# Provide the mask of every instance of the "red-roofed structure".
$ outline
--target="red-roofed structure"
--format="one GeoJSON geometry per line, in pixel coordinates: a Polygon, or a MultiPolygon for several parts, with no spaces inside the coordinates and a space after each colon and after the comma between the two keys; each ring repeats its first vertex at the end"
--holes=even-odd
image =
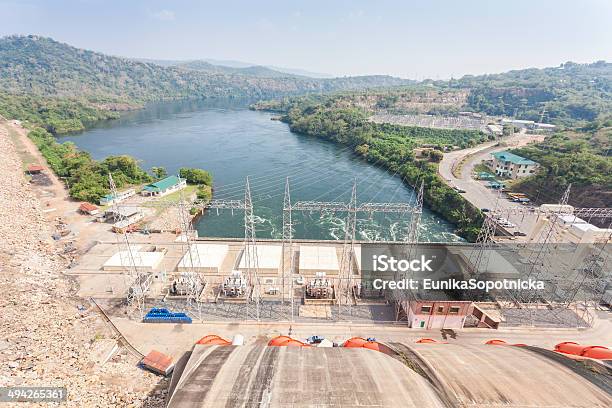
{"type": "Polygon", "coordinates": [[[82,202],[79,207],[79,211],[82,213],[91,215],[95,215],[99,213],[99,208],[96,206],[92,204],[87,202],[82,202]]]}
{"type": "Polygon", "coordinates": [[[171,373],[174,367],[174,364],[171,357],[164,354],[155,350],[153,350],[143,358],[141,362],[144,367],[154,372],[165,376],[171,373]]]}
{"type": "Polygon", "coordinates": [[[44,170],[44,167],[40,165],[36,164],[29,164],[27,168],[27,172],[31,174],[35,174],[40,173],[44,170]]]}

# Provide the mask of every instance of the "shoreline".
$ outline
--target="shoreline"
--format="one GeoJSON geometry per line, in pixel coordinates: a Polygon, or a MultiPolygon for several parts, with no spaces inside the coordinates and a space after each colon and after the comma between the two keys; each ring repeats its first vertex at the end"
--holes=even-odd
{"type": "MultiPolygon", "coordinates": [[[[437,215],[444,221],[457,228],[452,232],[467,242],[471,242],[466,236],[458,231],[458,225],[449,219],[442,213],[434,209],[429,205],[427,196],[424,194],[423,202],[427,209],[437,215]]],[[[289,128],[291,132],[298,134],[323,140],[326,142],[345,147],[349,144],[344,144],[340,142],[326,138],[319,134],[311,134],[298,132],[293,130],[290,121],[285,120],[286,114],[284,114],[278,120],[286,124],[289,128]]],[[[401,178],[402,182],[409,186],[416,192],[417,187],[406,178],[397,173],[396,176],[401,178]]],[[[435,175],[444,184],[448,185],[447,181],[439,173],[440,163],[437,163],[435,175]]],[[[467,205],[472,206],[474,211],[481,211],[473,203],[461,196],[463,200],[467,205]]],[[[367,158],[360,155],[354,151],[352,153],[355,157],[360,159],[369,164],[371,164],[367,158]]],[[[261,111],[271,113],[275,113],[275,111],[270,109],[261,109],[253,108],[252,110],[261,111]]],[[[461,149],[462,150],[467,150],[478,147],[482,145],[486,145],[489,141],[486,141],[471,148],[461,149]]],[[[388,172],[391,171],[388,164],[385,163],[381,168],[388,172]]]]}

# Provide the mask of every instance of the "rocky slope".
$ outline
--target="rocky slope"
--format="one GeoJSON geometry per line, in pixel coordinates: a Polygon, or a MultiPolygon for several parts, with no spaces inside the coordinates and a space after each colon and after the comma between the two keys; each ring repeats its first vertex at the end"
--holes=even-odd
{"type": "Polygon", "coordinates": [[[137,359],[123,352],[109,353],[115,344],[112,334],[86,301],[75,297],[75,284],[61,273],[68,265],[64,255],[65,247],[51,240],[52,226],[45,218],[40,203],[22,173],[23,166],[5,129],[0,125],[0,173],[4,176],[0,188],[0,386],[62,386],[68,389],[68,401],[64,406],[75,407],[162,407],[165,399],[165,380],[136,367],[137,359]]]}

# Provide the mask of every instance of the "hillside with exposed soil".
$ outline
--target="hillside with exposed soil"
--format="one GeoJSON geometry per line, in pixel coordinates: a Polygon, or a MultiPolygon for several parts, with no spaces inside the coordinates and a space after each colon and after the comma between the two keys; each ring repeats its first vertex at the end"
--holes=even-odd
{"type": "Polygon", "coordinates": [[[68,407],[160,407],[164,405],[166,383],[158,377],[136,367],[138,359],[120,350],[113,352],[116,342],[111,332],[88,302],[76,297],[76,283],[62,274],[70,260],[64,244],[52,240],[53,223],[47,219],[41,203],[23,173],[24,166],[5,126],[0,122],[0,172],[4,176],[0,188],[0,329],[0,383],[3,386],[55,386],[68,388],[68,407]]]}

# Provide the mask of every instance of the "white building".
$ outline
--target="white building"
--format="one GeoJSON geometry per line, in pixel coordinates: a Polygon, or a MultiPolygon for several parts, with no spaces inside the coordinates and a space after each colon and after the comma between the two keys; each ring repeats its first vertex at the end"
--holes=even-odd
{"type": "Polygon", "coordinates": [[[177,265],[177,270],[180,272],[192,272],[218,274],[227,255],[229,250],[229,246],[224,244],[192,243],[177,265]]]}
{"type": "Polygon", "coordinates": [[[136,268],[137,271],[142,272],[150,272],[159,267],[167,250],[153,247],[148,250],[144,250],[142,246],[132,245],[130,250],[119,251],[110,257],[102,266],[103,270],[108,271],[119,271],[136,268]]]}
{"type": "Polygon", "coordinates": [[[556,126],[551,124],[543,123],[535,123],[535,129],[539,131],[546,132],[551,132],[555,130],[556,128],[556,126]]]}
{"type": "Polygon", "coordinates": [[[339,272],[339,264],[336,247],[330,246],[324,246],[314,245],[312,246],[304,245],[299,247],[299,273],[303,275],[314,275],[318,272],[324,272],[328,275],[337,275],[339,272]]]}
{"type": "Polygon", "coordinates": [[[574,215],[570,214],[562,214],[556,216],[558,221],[560,225],[565,226],[570,226],[574,224],[586,224],[588,223],[584,220],[574,215]]]}
{"type": "Polygon", "coordinates": [[[100,205],[104,206],[105,205],[111,205],[122,201],[130,197],[135,195],[136,193],[134,189],[128,189],[120,192],[117,192],[116,196],[112,194],[108,194],[100,199],[100,205]]]}
{"type": "Polygon", "coordinates": [[[245,272],[250,268],[253,269],[257,266],[257,271],[260,276],[267,275],[277,276],[280,270],[282,259],[282,246],[278,245],[267,245],[257,244],[249,255],[248,260],[244,249],[241,256],[238,266],[238,270],[245,272]]]}
{"type": "Polygon", "coordinates": [[[499,136],[501,136],[503,133],[503,127],[499,125],[494,124],[490,124],[486,126],[487,131],[494,135],[499,136]]]}
{"type": "Polygon", "coordinates": [[[539,165],[534,161],[503,150],[502,152],[497,152],[492,154],[492,163],[491,165],[493,170],[497,176],[515,179],[528,176],[534,174],[539,165]]]}
{"type": "Polygon", "coordinates": [[[570,226],[569,231],[580,239],[579,243],[604,242],[608,242],[608,241],[612,235],[612,229],[600,228],[589,223],[575,223],[570,226]]]}
{"type": "Polygon", "coordinates": [[[501,122],[502,125],[511,125],[519,128],[532,129],[535,127],[535,122],[531,120],[508,119],[504,118],[503,118],[501,122]]]}
{"type": "Polygon", "coordinates": [[[571,233],[578,238],[578,243],[606,242],[612,235],[612,229],[601,228],[591,224],[573,214],[560,214],[556,216],[558,224],[567,229],[571,233]]]}

